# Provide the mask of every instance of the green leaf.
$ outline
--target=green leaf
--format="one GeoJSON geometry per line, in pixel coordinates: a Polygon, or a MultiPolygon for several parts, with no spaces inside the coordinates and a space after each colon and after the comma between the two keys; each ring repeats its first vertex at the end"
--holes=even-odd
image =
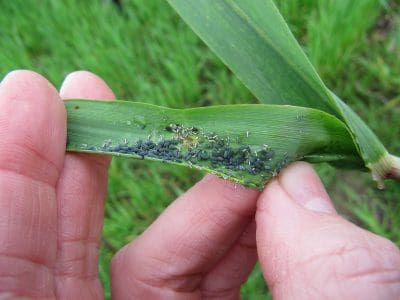
{"type": "Polygon", "coordinates": [[[67,150],[85,152],[100,153],[161,161],[193,167],[209,171],[247,186],[255,187],[261,189],[269,179],[275,175],[287,164],[296,160],[306,160],[312,162],[326,162],[338,163],[355,168],[363,168],[363,162],[360,158],[347,127],[338,119],[324,112],[314,109],[291,106],[263,105],[241,105],[221,106],[187,109],[173,109],[141,103],[121,101],[65,100],[68,116],[68,137],[67,150]]]}
{"type": "Polygon", "coordinates": [[[336,95],[332,93],[332,95],[340,109],[344,120],[349,128],[361,156],[364,160],[366,167],[371,170],[372,175],[379,185],[382,185],[382,180],[387,178],[393,167],[392,163],[388,162],[390,155],[377,137],[372,131],[354,111],[336,95]]]}
{"type": "Polygon", "coordinates": [[[201,0],[197,1],[177,0],[167,0],[171,5],[188,24],[238,77],[261,102],[276,104],[286,104],[311,107],[335,114],[336,112],[332,107],[332,101],[326,88],[290,31],[272,0],[201,0]]]}
{"type": "Polygon", "coordinates": [[[354,111],[350,108],[326,87],[310,62],[293,36],[272,0],[201,0],[197,1],[177,0],[168,0],[172,6],[191,27],[242,81],[262,103],[286,104],[310,107],[320,109],[337,117],[347,124],[357,148],[367,167],[371,170],[375,179],[379,181],[387,177],[392,167],[388,161],[389,154],[376,136],[354,111]]]}

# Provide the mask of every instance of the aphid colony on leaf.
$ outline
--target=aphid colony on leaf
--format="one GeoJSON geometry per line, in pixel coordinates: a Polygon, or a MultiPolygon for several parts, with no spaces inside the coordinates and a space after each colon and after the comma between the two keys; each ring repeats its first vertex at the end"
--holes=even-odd
{"type": "MultiPolygon", "coordinates": [[[[171,138],[166,139],[162,139],[156,142],[152,140],[150,134],[147,140],[139,140],[130,145],[125,138],[119,145],[113,145],[111,140],[105,141],[100,149],[93,147],[83,147],[89,150],[100,150],[106,152],[116,152],[122,154],[131,154],[136,155],[143,159],[146,157],[159,159],[165,161],[172,161],[178,163],[187,162],[190,166],[194,165],[209,166],[213,169],[222,171],[228,174],[232,171],[242,171],[254,175],[260,174],[263,177],[268,178],[275,175],[291,161],[286,153],[280,161],[273,164],[272,161],[275,155],[274,151],[267,145],[263,145],[255,150],[249,145],[244,144],[241,139],[237,138],[234,143],[227,137],[220,137],[214,133],[202,133],[197,127],[189,127],[179,124],[170,124],[163,129],[170,134],[172,134],[171,138]]],[[[245,131],[245,136],[249,137],[249,131],[245,131]]]]}

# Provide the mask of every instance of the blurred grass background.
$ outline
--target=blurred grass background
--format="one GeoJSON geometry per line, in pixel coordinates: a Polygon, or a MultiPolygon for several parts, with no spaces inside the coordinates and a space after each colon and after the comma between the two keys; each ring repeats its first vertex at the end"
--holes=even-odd
{"type": "MultiPolygon", "coordinates": [[[[133,99],[173,107],[191,107],[215,104],[252,103],[257,101],[240,82],[183,22],[164,0],[123,0],[121,9],[109,0],[14,0],[0,2],[0,77],[15,68],[32,69],[42,74],[58,87],[69,72],[79,69],[87,69],[103,77],[120,99],[133,99]]],[[[400,154],[400,5],[398,1],[372,0],[355,1],[349,0],[275,0],[282,13],[327,85],[350,104],[374,130],[391,152],[400,154]]],[[[100,261],[100,272],[107,298],[109,298],[108,268],[111,257],[118,249],[143,231],[169,203],[202,177],[202,172],[159,163],[114,159],[111,165],[100,261]]],[[[385,191],[378,191],[368,174],[340,171],[320,164],[317,169],[341,214],[367,229],[389,238],[400,246],[400,183],[387,182],[385,191]]],[[[270,298],[260,271],[257,267],[242,290],[243,299],[270,298]]]]}

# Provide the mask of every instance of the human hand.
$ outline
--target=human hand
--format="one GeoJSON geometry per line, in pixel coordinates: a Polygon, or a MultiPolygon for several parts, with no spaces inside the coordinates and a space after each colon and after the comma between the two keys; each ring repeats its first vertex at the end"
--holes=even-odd
{"type": "Polygon", "coordinates": [[[261,194],[209,175],[168,207],[164,212],[143,234],[120,251],[114,259],[112,267],[113,291],[117,299],[137,298],[144,299],[239,299],[239,291],[242,284],[247,278],[257,259],[257,252],[264,276],[275,299],[398,299],[400,295],[400,253],[398,248],[390,241],[366,231],[345,220],[337,214],[319,178],[308,163],[299,162],[291,165],[276,178],[270,182],[261,194]]]}
{"type": "MultiPolygon", "coordinates": [[[[391,242],[367,232],[349,223],[337,215],[319,179],[306,163],[295,163],[269,184],[262,194],[209,175],[173,203],[142,235],[122,249],[112,261],[112,294],[115,299],[185,299],[200,298],[235,299],[239,297],[239,290],[256,262],[258,253],[265,277],[277,299],[350,298],[393,298],[400,293],[400,252],[391,242]]],[[[42,298],[98,299],[103,297],[97,273],[97,249],[100,237],[109,158],[102,156],[65,153],[65,113],[60,97],[53,87],[37,74],[19,71],[9,74],[0,85],[0,296],[42,298]]],[[[61,97],[109,99],[114,95],[100,79],[88,72],[77,72],[66,78],[60,92],[61,97]]]]}

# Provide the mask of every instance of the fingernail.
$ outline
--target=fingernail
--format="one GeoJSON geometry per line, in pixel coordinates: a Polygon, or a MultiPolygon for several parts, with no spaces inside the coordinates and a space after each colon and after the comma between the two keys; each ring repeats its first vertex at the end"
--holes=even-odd
{"type": "Polygon", "coordinates": [[[13,70],[9,72],[1,79],[0,84],[5,82],[8,78],[12,77],[13,75],[19,71],[22,71],[20,70],[13,70]]]}
{"type": "Polygon", "coordinates": [[[327,213],[331,214],[336,212],[330,199],[319,177],[310,164],[303,162],[297,162],[285,169],[279,176],[279,182],[283,188],[292,199],[295,202],[304,208],[311,211],[319,213],[327,213]]]}
{"type": "Polygon", "coordinates": [[[71,81],[73,82],[77,73],[77,71],[75,71],[68,74],[67,75],[62,82],[60,86],[60,94],[64,94],[64,91],[67,90],[68,90],[68,86],[71,82],[71,81]]]}
{"type": "Polygon", "coordinates": [[[84,70],[75,71],[67,75],[62,84],[60,88],[60,94],[62,98],[76,98],[99,99],[110,100],[115,98],[114,94],[103,79],[92,73],[84,70]]]}

